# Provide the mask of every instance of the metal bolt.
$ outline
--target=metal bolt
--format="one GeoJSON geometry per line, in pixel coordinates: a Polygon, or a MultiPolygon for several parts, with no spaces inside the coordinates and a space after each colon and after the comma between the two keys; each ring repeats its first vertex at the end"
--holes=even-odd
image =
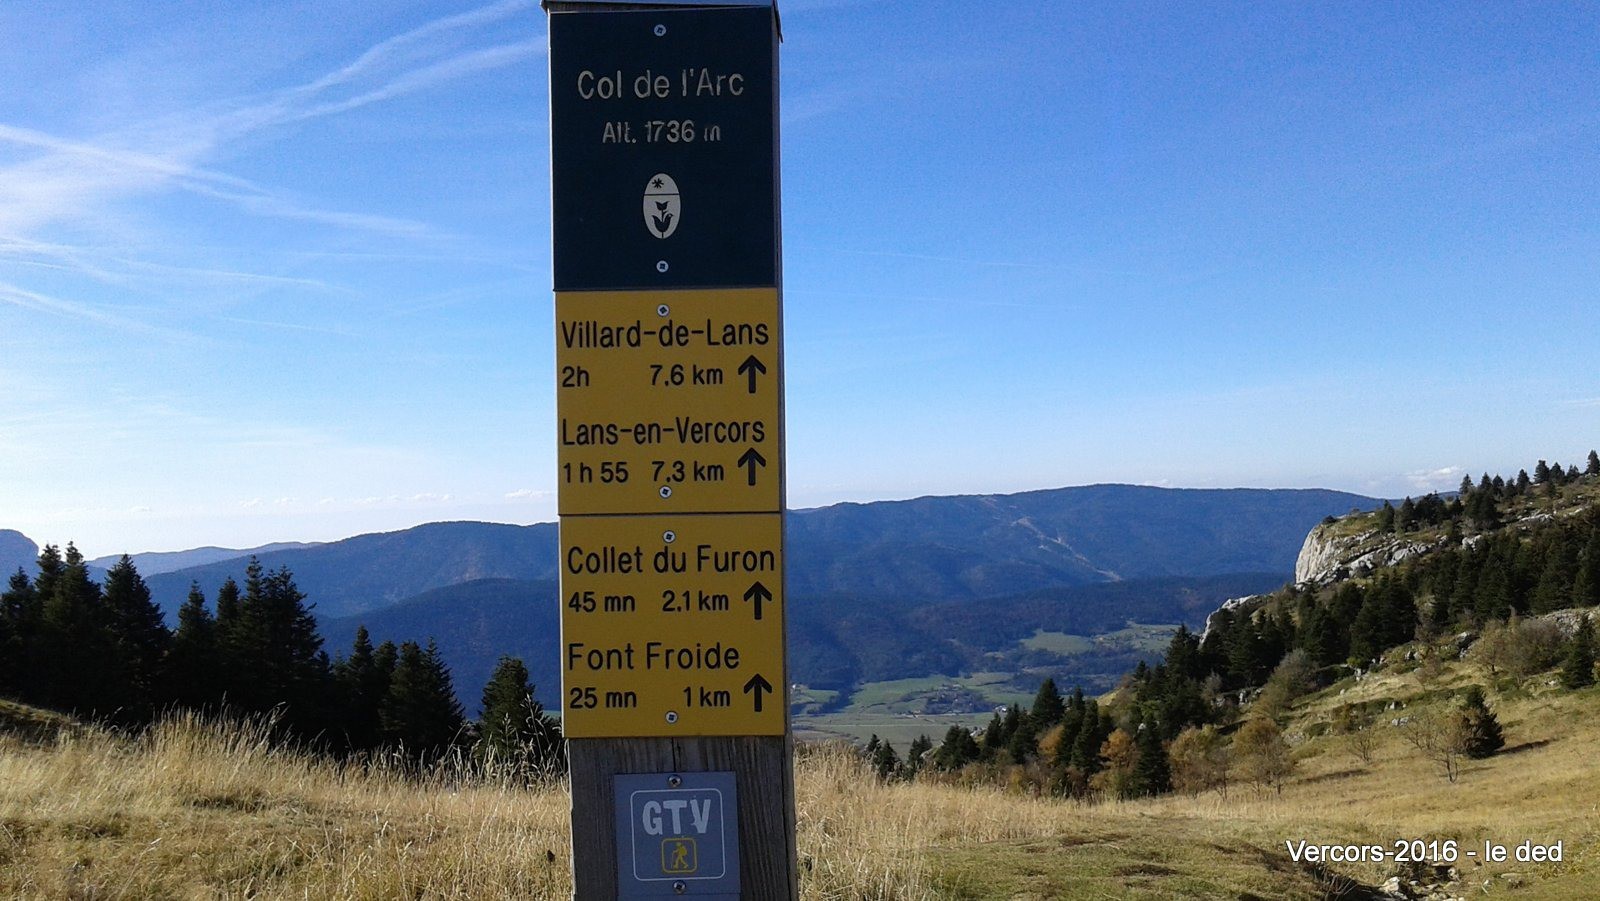
{"type": "Polygon", "coordinates": [[[670,307],[666,304],[659,304],[656,310],[658,317],[667,317],[670,313],[670,307]]]}
{"type": "Polygon", "coordinates": [[[674,893],[680,895],[686,894],[687,890],[686,882],[680,881],[675,881],[673,884],[674,893]]]}
{"type": "Polygon", "coordinates": [[[665,35],[667,31],[665,24],[656,24],[653,29],[654,36],[660,37],[665,35]]]}
{"type": "Polygon", "coordinates": [[[659,273],[665,274],[670,269],[668,262],[664,260],[659,260],[656,265],[656,268],[659,273]]]}
{"type": "Polygon", "coordinates": [[[662,538],[664,542],[669,544],[674,542],[676,538],[675,532],[671,530],[668,530],[663,532],[662,538]]]}
{"type": "Polygon", "coordinates": [[[667,781],[670,788],[679,788],[682,784],[682,779],[680,775],[674,774],[669,776],[667,781]]]}
{"type": "Polygon", "coordinates": [[[668,711],[665,715],[665,720],[669,725],[674,724],[678,721],[679,716],[676,711],[668,711]]]}
{"type": "Polygon", "coordinates": [[[662,486],[659,491],[661,498],[665,499],[670,498],[672,494],[672,490],[670,486],[662,486]]]}

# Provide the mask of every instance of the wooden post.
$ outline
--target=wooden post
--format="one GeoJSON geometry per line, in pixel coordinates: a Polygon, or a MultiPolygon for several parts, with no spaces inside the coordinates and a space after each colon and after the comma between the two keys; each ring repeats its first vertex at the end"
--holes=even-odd
{"type": "Polygon", "coordinates": [[[781,267],[777,137],[777,10],[774,3],[546,2],[550,23],[552,182],[562,549],[563,705],[571,783],[574,898],[587,900],[655,896],[797,899],[793,769],[784,624],[781,267]],[[628,809],[615,787],[619,775],[732,773],[736,791],[737,896],[700,871],[638,874],[638,849],[619,847],[619,820],[628,809]]]}

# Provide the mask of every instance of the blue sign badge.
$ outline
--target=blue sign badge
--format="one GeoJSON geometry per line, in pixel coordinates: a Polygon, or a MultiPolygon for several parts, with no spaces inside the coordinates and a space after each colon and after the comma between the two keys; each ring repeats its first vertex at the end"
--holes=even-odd
{"type": "Polygon", "coordinates": [[[666,896],[691,896],[704,899],[737,899],[739,895],[736,781],[732,772],[618,775],[615,780],[619,899],[666,896]]]}

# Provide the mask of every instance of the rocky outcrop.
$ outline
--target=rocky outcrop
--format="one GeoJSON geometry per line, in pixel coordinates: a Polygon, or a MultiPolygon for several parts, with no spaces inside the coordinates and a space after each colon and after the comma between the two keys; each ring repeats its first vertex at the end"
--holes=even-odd
{"type": "Polygon", "coordinates": [[[1207,616],[1204,629],[1200,637],[1202,644],[1210,632],[1217,617],[1225,611],[1231,613],[1236,618],[1247,616],[1263,605],[1270,599],[1271,595],[1252,595],[1226,600],[1218,609],[1207,616]]]}
{"type": "Polygon", "coordinates": [[[1374,530],[1345,535],[1338,534],[1334,523],[1318,525],[1307,536],[1297,559],[1295,569],[1295,582],[1321,584],[1345,578],[1365,575],[1377,569],[1393,565],[1422,554],[1439,546],[1439,542],[1411,541],[1374,530]]]}

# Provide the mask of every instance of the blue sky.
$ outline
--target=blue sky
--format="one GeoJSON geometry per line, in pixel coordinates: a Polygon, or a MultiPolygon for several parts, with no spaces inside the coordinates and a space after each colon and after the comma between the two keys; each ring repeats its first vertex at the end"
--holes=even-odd
{"type": "MultiPolygon", "coordinates": [[[[1121,481],[1174,486],[1330,487],[1393,496],[1455,486],[1464,470],[1512,471],[1541,457],[1576,463],[1600,438],[1600,56],[1600,8],[1579,4],[995,4],[797,0],[783,4],[783,159],[789,487],[791,505],[1121,481]]],[[[0,13],[0,345],[0,525],[97,554],[338,537],[450,518],[529,522],[554,518],[555,443],[544,16],[534,2],[101,3],[68,17],[59,3],[10,0],[0,13]]]]}

